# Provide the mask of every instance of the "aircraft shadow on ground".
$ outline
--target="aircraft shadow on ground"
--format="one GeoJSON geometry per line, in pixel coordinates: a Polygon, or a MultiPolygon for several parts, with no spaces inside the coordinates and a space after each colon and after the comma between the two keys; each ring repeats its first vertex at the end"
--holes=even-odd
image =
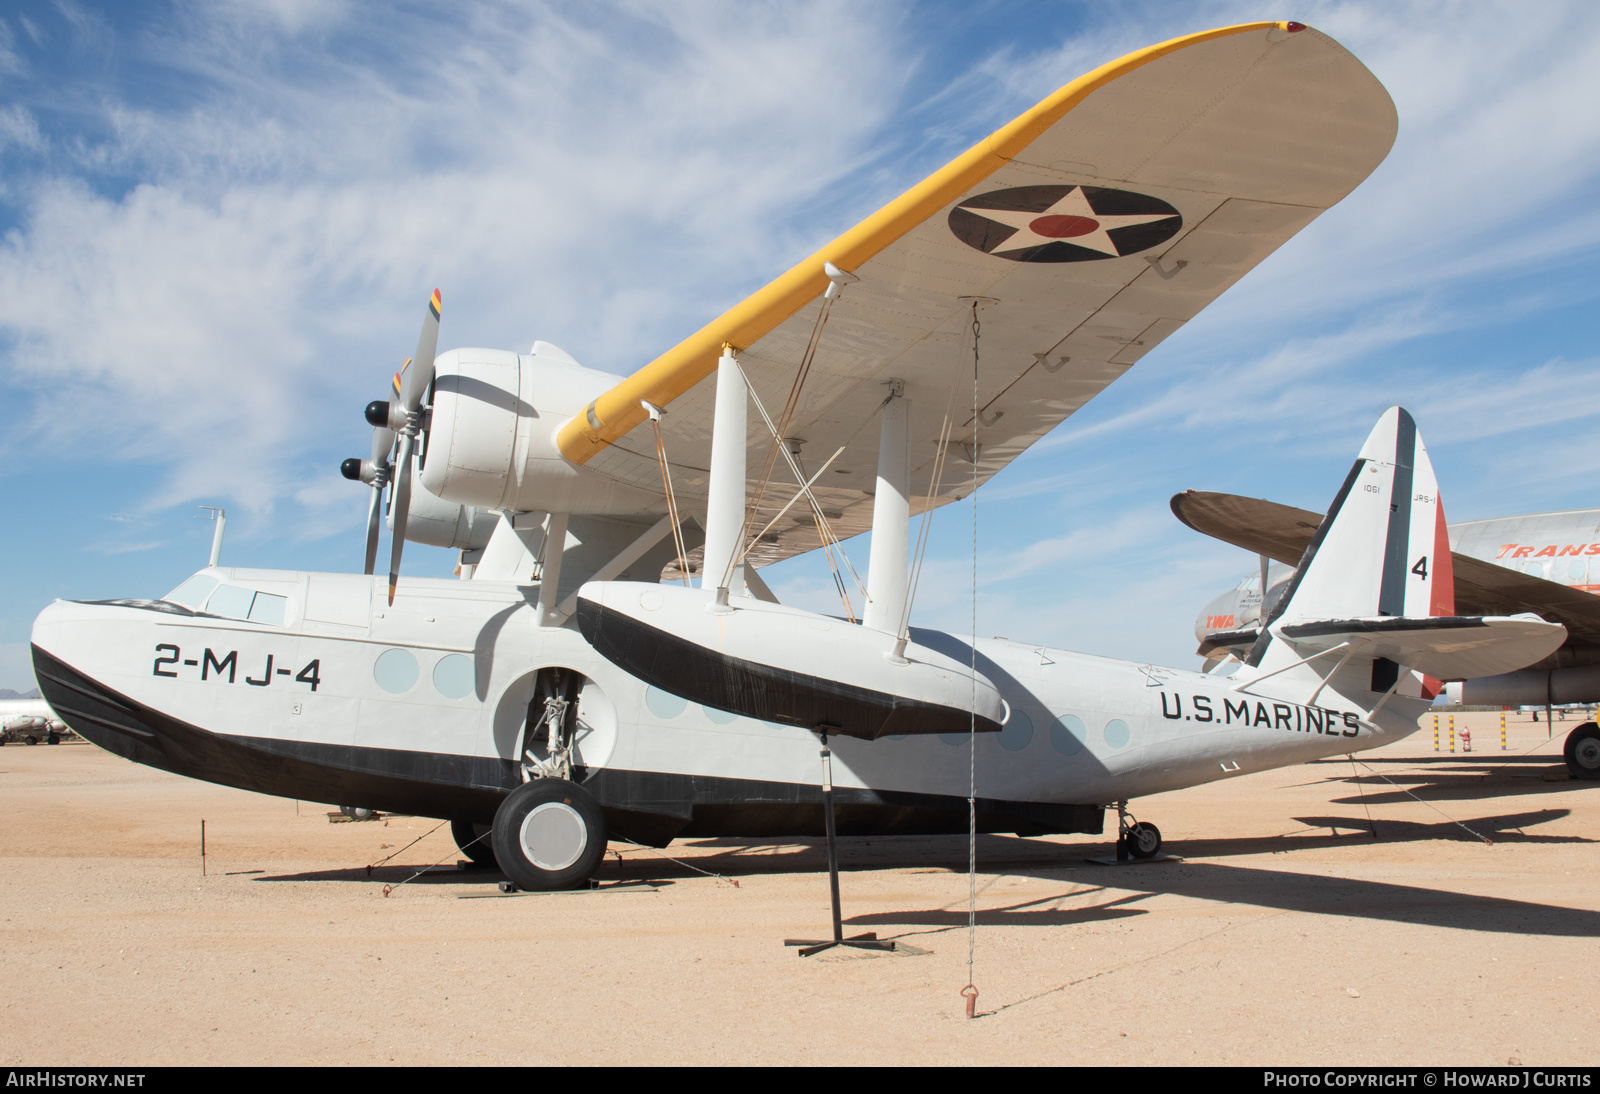
{"type": "Polygon", "coordinates": [[[1412,795],[1428,800],[1468,801],[1567,792],[1590,784],[1567,780],[1548,782],[1527,777],[1499,776],[1465,773],[1430,773],[1424,776],[1408,778],[1402,776],[1392,780],[1375,777],[1347,778],[1343,782],[1357,784],[1358,788],[1375,787],[1383,788],[1373,794],[1359,788],[1356,795],[1332,800],[1340,804],[1391,804],[1412,800],[1412,795]]]}
{"type": "Polygon", "coordinates": [[[259,876],[251,880],[259,882],[317,881],[326,882],[358,882],[392,885],[408,881],[413,885],[480,885],[499,882],[504,876],[498,869],[482,868],[458,870],[446,867],[426,868],[413,864],[403,865],[389,864],[369,869],[365,866],[305,871],[289,874],[259,876]],[[420,869],[425,871],[414,878],[420,869]]]}
{"type": "MultiPolygon", "coordinates": [[[[1086,892],[1105,893],[1102,887],[1051,896],[1004,907],[979,909],[975,916],[977,926],[1062,926],[1122,919],[1149,914],[1146,909],[1129,907],[1133,903],[1150,899],[1153,894],[1145,893],[1123,896],[1086,906],[1060,907],[1060,903],[1084,896],[1086,892]]],[[[912,911],[861,914],[846,917],[844,922],[857,926],[885,925],[926,926],[936,930],[919,932],[909,930],[893,937],[901,937],[967,927],[969,919],[965,906],[912,911]]]]}
{"type": "MultiPolygon", "coordinates": [[[[1600,912],[1468,894],[1441,889],[1208,862],[1165,862],[1109,867],[1084,865],[1082,855],[1110,849],[1096,844],[1048,844],[1015,837],[985,836],[978,843],[979,871],[1060,880],[1064,869],[1108,889],[1154,896],[1162,893],[1227,904],[1488,932],[1570,937],[1600,937],[1600,912]]],[[[947,869],[955,874],[966,871],[966,839],[957,837],[908,837],[903,855],[894,854],[894,839],[840,840],[841,869],[850,872],[896,867],[947,869]]],[[[720,854],[696,856],[695,866],[732,875],[815,871],[824,886],[825,847],[817,843],[740,844],[720,854]]],[[[1143,912],[1120,899],[1075,909],[1068,902],[1087,894],[1081,891],[979,912],[979,924],[1053,926],[1116,918],[1143,912]]],[[[1236,840],[1193,841],[1169,845],[1169,850],[1188,855],[1253,854],[1328,846],[1326,835],[1236,840]]],[[[851,925],[907,925],[945,929],[966,924],[965,908],[940,907],[879,912],[846,917],[851,925]]],[[[1451,821],[1435,824],[1379,823],[1380,841],[1471,838],[1451,821]]],[[[1516,828],[1558,819],[1564,810],[1544,810],[1468,821],[1496,838],[1516,828]]],[[[1336,823],[1345,842],[1371,841],[1362,818],[1298,818],[1303,823],[1324,829],[1336,823]]],[[[671,876],[689,876],[688,870],[660,861],[656,872],[671,876]]],[[[1543,837],[1550,842],[1591,842],[1575,837],[1543,837]]],[[[696,841],[697,848],[737,841],[696,841]]]]}
{"type": "MultiPolygon", "coordinates": [[[[1377,841],[1390,843],[1441,840],[1473,842],[1480,837],[1496,842],[1563,843],[1593,843],[1597,840],[1582,836],[1529,833],[1525,829],[1567,817],[1570,809],[1547,809],[1528,812],[1468,818],[1459,822],[1443,817],[1429,823],[1375,818],[1370,823],[1365,815],[1294,817],[1296,821],[1307,826],[1308,831],[1286,835],[1169,842],[1164,850],[1183,856],[1213,858],[1288,851],[1327,846],[1331,843],[1372,842],[1372,827],[1376,827],[1377,841]],[[1338,835],[1331,837],[1322,833],[1330,830],[1338,835]]],[[[1356,805],[1360,799],[1341,799],[1336,804],[1356,805]]],[[[1401,797],[1400,801],[1417,804],[1413,799],[1401,797]]],[[[1365,803],[1375,804],[1370,796],[1365,803]]]]}
{"type": "MultiPolygon", "coordinates": [[[[1559,937],[1593,938],[1600,934],[1600,912],[1383,882],[1243,867],[1217,863],[1157,863],[1144,866],[1104,868],[1117,871],[1106,885],[1150,896],[1163,894],[1266,909],[1486,932],[1559,937]]],[[[1125,902],[1114,901],[1084,909],[1057,907],[1042,915],[1025,906],[978,913],[979,925],[1062,925],[1116,917],[1102,912],[1125,902]]],[[[966,925],[966,911],[941,909],[886,912],[847,917],[849,924],[966,925]]],[[[1048,898],[1052,903],[1071,899],[1073,894],[1048,898]]]]}

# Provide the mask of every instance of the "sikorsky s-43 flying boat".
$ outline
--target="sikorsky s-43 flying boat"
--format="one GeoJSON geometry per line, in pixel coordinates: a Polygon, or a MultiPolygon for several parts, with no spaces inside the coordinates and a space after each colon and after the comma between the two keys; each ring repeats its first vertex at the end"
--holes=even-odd
{"type": "MultiPolygon", "coordinates": [[[[608,835],[661,846],[677,836],[822,834],[825,818],[816,737],[836,752],[832,791],[841,833],[966,832],[970,794],[983,832],[1100,833],[1105,808],[1148,794],[1380,744],[1411,732],[1437,678],[1505,671],[1547,655],[1564,632],[1535,618],[1457,618],[1433,473],[1408,415],[1395,408],[1381,419],[1322,524],[1297,580],[1238,675],[1230,679],[910,627],[916,567],[913,518],[970,494],[1366,177],[1389,151],[1396,130],[1394,107],[1378,80],[1332,39],[1296,23],[1258,23],[1193,34],[1136,52],[1070,83],[625,380],[586,368],[546,342],[526,353],[462,348],[435,356],[441,300],[433,296],[416,354],[368,417],[376,429],[371,458],[346,469],[373,487],[365,576],[208,567],[160,601],[55,602],[33,627],[35,674],[54,711],[86,738],[141,763],[260,792],[449,818],[467,854],[494,860],[522,888],[579,886],[597,870],[608,835]],[[775,603],[758,568],[818,548],[839,576],[839,618],[775,603]],[[401,550],[424,511],[429,540],[462,548],[464,581],[400,578],[401,550]],[[375,577],[381,492],[393,481],[393,547],[388,580],[375,577]],[[862,582],[840,541],[871,528],[873,550],[862,582]]],[[[1160,847],[1154,825],[1125,829],[1141,855],[1160,847]]]]}

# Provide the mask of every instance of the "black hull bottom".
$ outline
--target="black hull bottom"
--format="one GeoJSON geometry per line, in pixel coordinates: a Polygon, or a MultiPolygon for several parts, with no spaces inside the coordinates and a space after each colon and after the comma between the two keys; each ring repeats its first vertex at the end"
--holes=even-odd
{"type": "MultiPolygon", "coordinates": [[[[501,759],[216,734],[170,717],[116,693],[34,646],[35,673],[44,699],[73,730],[100,747],[138,763],[201,780],[274,796],[446,819],[490,823],[502,799],[521,779],[515,763],[501,759]]],[[[660,847],[678,837],[820,837],[825,833],[819,785],[596,768],[578,776],[605,808],[610,835],[660,847]]],[[[963,797],[835,787],[837,829],[844,836],[961,834],[968,830],[968,805],[963,797]]],[[[1028,836],[1061,833],[1099,834],[1104,830],[1101,807],[982,799],[976,801],[978,831],[1028,836]]]]}

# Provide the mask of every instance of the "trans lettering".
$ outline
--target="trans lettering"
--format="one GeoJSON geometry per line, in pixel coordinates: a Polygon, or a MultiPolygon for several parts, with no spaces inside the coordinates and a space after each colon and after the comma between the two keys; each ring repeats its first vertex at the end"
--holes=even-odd
{"type": "Polygon", "coordinates": [[[1279,702],[1270,703],[1245,697],[1237,700],[1223,697],[1221,710],[1214,708],[1214,697],[1205,695],[1189,696],[1189,713],[1185,715],[1183,695],[1163,692],[1161,693],[1162,713],[1167,719],[1230,725],[1276,728],[1288,731],[1355,737],[1359,731],[1359,718],[1353,713],[1279,702]]]}
{"type": "MultiPolygon", "coordinates": [[[[198,669],[199,680],[238,683],[241,672],[237,650],[231,650],[220,656],[208,646],[199,658],[183,658],[180,646],[168,643],[156,644],[152,675],[160,677],[179,679],[183,669],[198,669]]],[[[320,684],[320,659],[314,659],[297,672],[285,667],[276,667],[276,655],[268,654],[258,678],[247,673],[243,674],[243,683],[256,687],[270,686],[277,677],[291,677],[294,682],[308,684],[314,693],[320,684]]]]}

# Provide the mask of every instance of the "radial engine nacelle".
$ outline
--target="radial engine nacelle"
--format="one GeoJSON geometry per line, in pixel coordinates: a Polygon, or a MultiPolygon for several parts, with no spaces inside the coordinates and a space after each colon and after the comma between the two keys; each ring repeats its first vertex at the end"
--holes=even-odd
{"type": "MultiPolygon", "coordinates": [[[[467,551],[480,549],[486,546],[499,518],[495,512],[443,500],[420,488],[411,494],[405,536],[408,542],[467,551]]],[[[394,526],[393,511],[386,522],[392,531],[394,526]]]]}
{"type": "Polygon", "coordinates": [[[584,368],[558,347],[538,341],[529,355],[487,349],[458,349],[438,356],[426,461],[420,479],[425,490],[447,502],[490,509],[588,514],[637,514],[665,509],[659,494],[630,488],[568,462],[556,447],[556,432],[565,421],[618,382],[615,375],[584,368]]]}

